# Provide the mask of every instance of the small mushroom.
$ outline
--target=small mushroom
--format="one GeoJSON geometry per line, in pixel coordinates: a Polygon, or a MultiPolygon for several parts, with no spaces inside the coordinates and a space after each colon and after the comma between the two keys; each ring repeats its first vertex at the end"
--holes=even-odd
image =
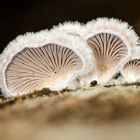
{"type": "Polygon", "coordinates": [[[92,79],[92,81],[96,79],[99,84],[104,84],[108,83],[111,79],[128,60],[130,60],[132,48],[136,46],[139,38],[138,37],[132,28],[126,23],[116,19],[110,18],[112,19],[104,18],[99,18],[96,20],[94,20],[87,23],[85,27],[85,31],[82,35],[82,37],[86,40],[88,45],[92,48],[94,54],[96,66],[91,75],[92,79]]]}
{"type": "Polygon", "coordinates": [[[122,70],[121,69],[121,73],[126,83],[127,81],[128,83],[135,82],[140,82],[140,59],[135,59],[131,60],[125,64],[122,70]]]}
{"type": "Polygon", "coordinates": [[[50,88],[51,90],[58,91],[65,89],[70,81],[77,78],[79,76],[83,76],[93,69],[93,61],[92,63],[93,57],[92,50],[86,47],[86,43],[82,40],[80,38],[69,35],[65,33],[54,31],[49,32],[47,30],[36,33],[28,33],[25,35],[17,37],[16,39],[9,43],[2,54],[0,58],[1,63],[0,66],[0,78],[1,76],[0,85],[1,89],[5,97],[10,97],[25,94],[31,92],[35,90],[39,90],[43,88],[50,88]]]}

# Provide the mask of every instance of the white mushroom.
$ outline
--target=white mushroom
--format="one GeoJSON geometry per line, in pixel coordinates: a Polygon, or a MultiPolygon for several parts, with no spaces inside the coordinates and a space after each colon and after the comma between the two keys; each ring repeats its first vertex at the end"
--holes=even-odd
{"type": "Polygon", "coordinates": [[[140,47],[139,45],[135,47],[132,49],[131,59],[123,66],[121,70],[120,70],[122,75],[124,79],[122,80],[125,82],[131,83],[132,82],[140,82],[140,47]]]}
{"type": "Polygon", "coordinates": [[[82,36],[87,42],[89,46],[93,49],[93,52],[95,57],[96,69],[93,69],[93,74],[92,72],[91,76],[93,80],[97,80],[99,84],[105,84],[110,81],[110,80],[116,72],[118,72],[121,67],[129,60],[131,56],[132,48],[136,46],[139,38],[138,37],[132,28],[126,23],[116,19],[110,18],[112,19],[104,18],[99,18],[97,19],[87,23],[85,27],[85,31],[82,36]]]}
{"type": "Polygon", "coordinates": [[[123,76],[125,81],[129,83],[134,82],[140,82],[140,59],[135,59],[131,60],[127,63],[126,63],[121,71],[122,76],[123,76]]]}
{"type": "Polygon", "coordinates": [[[93,69],[94,63],[92,62],[93,58],[92,50],[87,47],[85,42],[78,37],[71,36],[65,33],[53,31],[49,32],[47,30],[36,33],[28,33],[22,36],[17,37],[16,39],[9,43],[9,44],[6,48],[2,54],[0,58],[1,63],[0,66],[0,78],[1,76],[0,85],[1,89],[5,97],[9,97],[28,93],[34,90],[38,90],[44,88],[50,88],[51,90],[58,91],[65,89],[70,81],[75,78],[75,80],[78,76],[82,76],[88,73],[93,69]]]}

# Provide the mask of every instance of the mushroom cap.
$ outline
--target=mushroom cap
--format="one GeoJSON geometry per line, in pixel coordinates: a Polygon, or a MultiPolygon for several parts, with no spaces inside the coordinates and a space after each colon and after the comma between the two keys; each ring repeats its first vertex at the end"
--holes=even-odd
{"type": "Polygon", "coordinates": [[[123,42],[125,42],[128,47],[131,48],[136,46],[140,43],[137,42],[139,42],[139,38],[135,31],[134,31],[132,26],[131,26],[126,22],[122,22],[121,20],[112,18],[98,18],[95,20],[89,21],[85,26],[83,30],[84,30],[82,34],[81,35],[83,38],[87,40],[89,38],[95,35],[101,33],[105,33],[103,32],[113,34],[121,38],[123,42]]]}
{"type": "Polygon", "coordinates": [[[55,31],[64,32],[68,34],[74,35],[75,36],[79,36],[80,37],[83,31],[83,25],[80,23],[76,21],[77,22],[67,22],[61,23],[58,25],[57,26],[53,26],[53,29],[52,27],[51,31],[55,31]]]}
{"type": "Polygon", "coordinates": [[[140,80],[140,59],[134,59],[132,60],[131,60],[125,64],[122,70],[121,71],[122,76],[123,76],[125,81],[129,83],[134,82],[139,82],[140,80]]]}
{"type": "Polygon", "coordinates": [[[0,65],[0,75],[1,79],[0,82],[0,87],[5,97],[9,97],[27,93],[41,88],[48,88],[58,91],[63,89],[67,87],[67,85],[70,80],[86,74],[90,72],[94,67],[92,50],[90,48],[86,47],[86,43],[78,37],[75,37],[62,32],[53,31],[49,32],[47,30],[34,33],[27,33],[24,35],[18,36],[14,41],[10,42],[3,52],[0,57],[1,64],[0,65]],[[65,63],[62,64],[66,66],[62,68],[62,65],[57,64],[58,58],[61,62],[71,62],[69,66],[65,63]],[[24,83],[27,83],[27,78],[29,84],[29,80],[35,82],[24,86],[24,83]],[[51,62],[52,58],[56,62],[51,62]],[[47,80],[47,76],[50,77],[47,80]],[[60,68],[56,67],[60,66],[60,68]],[[63,60],[66,59],[66,61],[63,60]],[[50,61],[49,59],[50,56],[50,61]]]}
{"type": "Polygon", "coordinates": [[[93,80],[97,80],[99,84],[106,84],[120,69],[131,57],[132,49],[134,47],[138,44],[138,37],[132,28],[126,22],[122,22],[119,20],[111,18],[112,19],[104,18],[97,18],[99,19],[88,22],[85,26],[84,32],[81,36],[86,40],[88,44],[93,50],[94,55],[95,57],[96,69],[93,69],[93,73],[92,74],[93,80]]]}

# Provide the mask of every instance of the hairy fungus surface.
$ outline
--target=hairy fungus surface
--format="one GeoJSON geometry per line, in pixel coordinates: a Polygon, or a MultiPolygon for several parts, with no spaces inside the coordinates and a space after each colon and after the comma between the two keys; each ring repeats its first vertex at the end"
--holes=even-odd
{"type": "Polygon", "coordinates": [[[70,34],[74,36],[79,36],[80,38],[82,31],[83,33],[83,25],[81,23],[77,22],[65,22],[62,24],[58,24],[60,25],[55,26],[50,30],[54,31],[65,32],[65,33],[70,34]]]}

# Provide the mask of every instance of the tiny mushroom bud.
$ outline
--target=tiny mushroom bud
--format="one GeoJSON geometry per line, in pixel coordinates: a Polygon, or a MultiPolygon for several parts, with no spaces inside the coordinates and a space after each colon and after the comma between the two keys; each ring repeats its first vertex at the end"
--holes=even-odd
{"type": "Polygon", "coordinates": [[[127,63],[126,63],[121,71],[121,73],[126,83],[127,81],[128,83],[135,82],[140,82],[140,59],[135,59],[131,60],[127,63]]]}

